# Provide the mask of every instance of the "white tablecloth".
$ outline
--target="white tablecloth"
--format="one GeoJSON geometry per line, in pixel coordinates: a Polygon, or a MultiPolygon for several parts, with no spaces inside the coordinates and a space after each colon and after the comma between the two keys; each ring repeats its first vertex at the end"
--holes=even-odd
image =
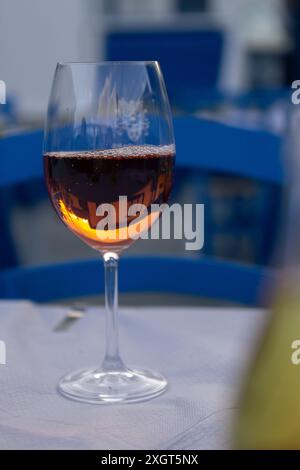
{"type": "Polygon", "coordinates": [[[7,365],[0,365],[0,449],[183,449],[223,449],[231,446],[231,424],[236,408],[236,399],[243,371],[266,316],[263,311],[246,309],[196,308],[144,308],[120,309],[120,337],[123,355],[127,364],[158,369],[168,377],[170,385],[169,390],[163,395],[145,403],[126,405],[89,405],[71,401],[56,394],[56,384],[61,375],[73,369],[101,363],[104,346],[104,309],[90,308],[84,318],[79,320],[66,332],[54,332],[53,327],[65,316],[67,309],[63,307],[41,306],[25,302],[0,302],[0,339],[6,343],[7,365]]]}

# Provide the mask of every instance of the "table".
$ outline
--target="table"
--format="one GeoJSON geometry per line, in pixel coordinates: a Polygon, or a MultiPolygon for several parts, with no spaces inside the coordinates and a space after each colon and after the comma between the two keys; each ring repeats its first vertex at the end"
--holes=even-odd
{"type": "Polygon", "coordinates": [[[0,449],[152,449],[173,450],[223,449],[232,447],[231,426],[237,406],[237,398],[244,370],[256,342],[257,335],[266,321],[265,311],[252,309],[199,307],[130,308],[120,309],[120,336],[123,358],[127,364],[155,368],[162,372],[168,377],[170,385],[168,392],[153,400],[143,403],[127,405],[90,405],[71,401],[57,394],[56,385],[59,378],[67,371],[101,362],[104,348],[104,312],[102,308],[90,307],[84,317],[73,324],[71,328],[63,332],[52,331],[67,313],[67,307],[36,305],[26,301],[0,301],[0,339],[6,343],[6,365],[0,365],[0,449]]]}

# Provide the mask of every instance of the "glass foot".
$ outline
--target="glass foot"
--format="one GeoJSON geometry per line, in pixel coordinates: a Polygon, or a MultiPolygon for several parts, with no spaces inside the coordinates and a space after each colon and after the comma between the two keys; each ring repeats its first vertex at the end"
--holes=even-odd
{"type": "Polygon", "coordinates": [[[109,372],[94,368],[81,370],[68,374],[61,379],[58,386],[59,392],[63,395],[71,399],[83,402],[95,404],[126,403],[130,403],[146,401],[159,395],[165,391],[167,387],[167,380],[160,374],[152,371],[139,369],[135,370],[125,369],[121,371],[115,371],[109,372]]]}

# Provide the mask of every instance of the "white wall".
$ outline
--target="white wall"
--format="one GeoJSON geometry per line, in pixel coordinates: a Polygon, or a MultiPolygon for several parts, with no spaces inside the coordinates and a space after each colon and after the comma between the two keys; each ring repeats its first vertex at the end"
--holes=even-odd
{"type": "Polygon", "coordinates": [[[0,79],[6,81],[7,95],[12,94],[16,96],[22,114],[44,115],[54,70],[57,61],[80,60],[93,60],[98,59],[98,45],[96,39],[96,29],[98,29],[100,39],[101,23],[101,15],[95,15],[95,6],[97,1],[101,10],[101,0],[0,0],[0,79]]]}
{"type": "Polygon", "coordinates": [[[211,0],[211,11],[218,16],[228,29],[227,51],[225,52],[225,56],[222,85],[224,89],[235,91],[246,89],[249,84],[249,74],[247,56],[249,49],[275,50],[276,51],[285,50],[288,46],[288,38],[285,27],[285,9],[283,0],[211,0]]]}
{"type": "Polygon", "coordinates": [[[239,36],[241,40],[250,47],[271,48],[277,50],[280,48],[286,49],[288,40],[286,29],[286,10],[284,0],[211,0],[212,10],[223,18],[227,23],[239,36]]]}

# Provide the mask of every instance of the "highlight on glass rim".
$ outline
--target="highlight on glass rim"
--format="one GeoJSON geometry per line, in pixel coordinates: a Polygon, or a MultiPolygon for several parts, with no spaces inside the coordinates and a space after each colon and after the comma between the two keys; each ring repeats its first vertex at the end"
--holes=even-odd
{"type": "MultiPolygon", "coordinates": [[[[298,459],[293,450],[300,450],[300,221],[300,160],[300,2],[296,0],[138,0],[43,0],[0,0],[0,292],[0,448],[11,461],[15,450],[67,451],[53,454],[56,461],[82,459],[103,465],[172,464],[198,464],[206,459],[253,460],[272,459],[274,450],[283,460],[298,459]]],[[[33,459],[37,452],[23,454],[33,459]]]]}

